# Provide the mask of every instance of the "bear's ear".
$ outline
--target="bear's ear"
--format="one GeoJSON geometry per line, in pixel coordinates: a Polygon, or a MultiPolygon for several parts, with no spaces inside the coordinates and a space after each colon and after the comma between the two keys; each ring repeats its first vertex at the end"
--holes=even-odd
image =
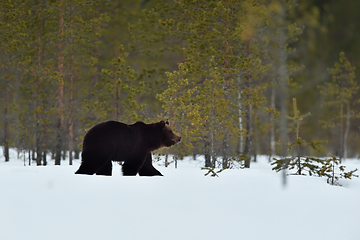
{"type": "Polygon", "coordinates": [[[168,120],[166,120],[165,124],[168,125],[170,125],[168,120]]]}
{"type": "Polygon", "coordinates": [[[159,122],[159,126],[162,127],[164,127],[166,123],[162,120],[162,121],[159,122]]]}

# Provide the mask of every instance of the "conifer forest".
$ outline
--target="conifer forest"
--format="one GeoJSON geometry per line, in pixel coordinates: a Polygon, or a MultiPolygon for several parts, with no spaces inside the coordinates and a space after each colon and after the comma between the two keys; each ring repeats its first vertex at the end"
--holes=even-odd
{"type": "Polygon", "coordinates": [[[79,157],[83,136],[90,127],[102,121],[115,120],[129,124],[139,121],[150,123],[168,119],[172,127],[183,138],[181,143],[169,149],[160,150],[162,154],[172,153],[178,158],[191,155],[205,155],[205,166],[210,169],[215,167],[228,168],[239,162],[248,168],[257,155],[280,156],[293,156],[294,167],[299,166],[298,171],[303,171],[299,161],[332,155],[334,160],[359,156],[360,132],[360,93],[359,89],[360,63],[360,0],[350,0],[155,0],[1,0],[0,5],[0,142],[5,161],[9,161],[9,148],[15,148],[36,165],[70,164],[79,157]]]}

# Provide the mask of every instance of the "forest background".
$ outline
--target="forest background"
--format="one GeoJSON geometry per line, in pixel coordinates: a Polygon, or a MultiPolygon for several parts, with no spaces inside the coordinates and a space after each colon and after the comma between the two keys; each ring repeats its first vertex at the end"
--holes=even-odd
{"type": "Polygon", "coordinates": [[[69,153],[69,165],[79,155],[82,138],[88,129],[96,123],[112,119],[131,124],[139,119],[148,123],[168,119],[173,127],[182,137],[182,143],[170,149],[177,157],[200,154],[205,155],[206,166],[231,167],[233,158],[245,160],[245,166],[250,167],[249,156],[255,161],[258,154],[281,155],[281,144],[299,143],[288,153],[296,155],[336,155],[341,158],[358,156],[360,122],[358,81],[360,58],[360,28],[360,2],[356,0],[341,1],[333,0],[207,0],[137,0],[92,1],[88,0],[3,0],[0,4],[0,110],[0,141],[6,161],[9,161],[9,148],[14,147],[39,165],[48,165],[47,153],[51,153],[56,165],[69,153]],[[307,148],[306,145],[320,145],[324,148],[307,148]]]}

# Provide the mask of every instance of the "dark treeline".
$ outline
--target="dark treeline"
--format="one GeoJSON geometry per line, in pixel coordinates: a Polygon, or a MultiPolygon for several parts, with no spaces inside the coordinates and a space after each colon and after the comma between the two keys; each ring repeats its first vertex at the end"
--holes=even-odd
{"type": "Polygon", "coordinates": [[[207,167],[230,167],[233,159],[245,160],[245,166],[250,167],[250,155],[255,161],[257,154],[280,155],[281,143],[299,142],[298,147],[291,149],[290,154],[315,155],[335,154],[341,158],[358,156],[360,117],[359,113],[358,66],[360,62],[359,29],[360,1],[312,0],[301,1],[289,0],[179,0],[175,1],[157,0],[115,0],[109,1],[75,0],[3,0],[0,4],[0,110],[0,141],[6,161],[9,161],[9,147],[15,147],[38,165],[45,165],[51,160],[45,158],[50,152],[57,166],[68,154],[70,163],[79,156],[81,140],[87,129],[96,123],[110,119],[131,123],[139,120],[147,122],[169,119],[173,128],[182,136],[183,142],[171,150],[177,156],[204,154],[207,167]],[[301,144],[300,138],[317,144],[326,140],[319,154],[301,144]]]}

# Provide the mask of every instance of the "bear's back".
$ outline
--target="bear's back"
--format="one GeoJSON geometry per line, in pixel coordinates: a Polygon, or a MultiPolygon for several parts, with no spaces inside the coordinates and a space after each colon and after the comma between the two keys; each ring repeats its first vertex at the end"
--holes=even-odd
{"type": "Polygon", "coordinates": [[[90,138],[102,136],[107,135],[111,135],[118,134],[122,132],[130,132],[131,130],[128,125],[120,122],[114,121],[106,121],[108,122],[103,122],[98,124],[94,126],[86,133],[85,138],[90,138]]]}
{"type": "Polygon", "coordinates": [[[86,134],[84,138],[84,142],[83,146],[88,148],[97,147],[100,145],[110,147],[119,147],[116,145],[129,145],[126,143],[132,142],[135,137],[135,133],[129,125],[120,122],[114,121],[108,121],[106,122],[100,123],[91,128],[86,134]]]}

